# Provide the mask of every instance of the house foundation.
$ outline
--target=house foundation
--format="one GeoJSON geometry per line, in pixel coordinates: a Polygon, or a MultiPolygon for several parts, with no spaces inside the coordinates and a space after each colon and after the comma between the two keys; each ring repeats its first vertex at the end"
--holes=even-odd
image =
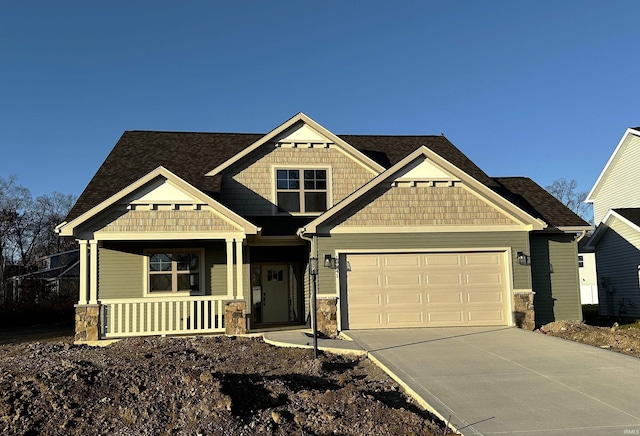
{"type": "Polygon", "coordinates": [[[75,304],[75,331],[74,342],[80,342],[95,341],[99,340],[99,324],[100,304],[75,304]]]}
{"type": "Polygon", "coordinates": [[[333,297],[320,297],[317,301],[317,327],[318,331],[328,337],[334,338],[338,335],[337,314],[337,298],[333,297]]]}
{"type": "Polygon", "coordinates": [[[523,292],[513,294],[514,320],[516,327],[527,330],[534,330],[535,326],[535,313],[533,301],[534,297],[534,292],[523,292]]]}
{"type": "Polygon", "coordinates": [[[246,300],[234,300],[225,302],[225,318],[224,316],[225,332],[228,335],[239,335],[247,333],[246,304],[246,300]]]}

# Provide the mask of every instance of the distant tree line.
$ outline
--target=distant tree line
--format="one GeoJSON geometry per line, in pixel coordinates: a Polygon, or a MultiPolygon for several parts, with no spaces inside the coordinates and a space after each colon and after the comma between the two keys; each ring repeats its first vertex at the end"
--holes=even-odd
{"type": "Polygon", "coordinates": [[[0,177],[0,295],[4,295],[7,288],[7,282],[11,276],[22,274],[33,271],[37,268],[38,260],[48,255],[76,248],[77,243],[71,239],[58,237],[53,229],[62,222],[76,200],[75,196],[58,192],[33,198],[29,189],[19,184],[15,175],[11,175],[7,178],[0,177]]]}

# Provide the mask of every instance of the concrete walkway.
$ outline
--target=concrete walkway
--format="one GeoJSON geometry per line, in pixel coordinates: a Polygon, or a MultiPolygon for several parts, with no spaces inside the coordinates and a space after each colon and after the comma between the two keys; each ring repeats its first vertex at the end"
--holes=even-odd
{"type": "MultiPolygon", "coordinates": [[[[261,333],[265,341],[273,345],[284,347],[295,347],[313,349],[313,338],[311,329],[292,330],[274,331],[261,333]]],[[[366,355],[366,351],[355,342],[351,340],[331,339],[322,339],[318,338],[318,350],[341,354],[366,355]]]]}
{"type": "Polygon", "coordinates": [[[640,359],[516,328],[437,328],[349,331],[345,334],[352,338],[406,387],[424,399],[435,413],[465,435],[485,434],[536,435],[613,435],[640,434],[640,359]]]}

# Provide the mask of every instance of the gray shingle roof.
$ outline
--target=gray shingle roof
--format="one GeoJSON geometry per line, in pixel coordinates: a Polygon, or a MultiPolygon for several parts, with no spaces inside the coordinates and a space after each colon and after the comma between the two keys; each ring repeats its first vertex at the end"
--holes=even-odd
{"type": "Polygon", "coordinates": [[[496,191],[530,214],[537,218],[541,219],[553,227],[571,227],[590,226],[587,222],[568,208],[539,185],[529,178],[525,177],[499,177],[493,179],[500,184],[502,188],[496,189],[496,191]]]}
{"type": "MultiPolygon", "coordinates": [[[[195,187],[214,197],[218,196],[221,186],[221,177],[205,177],[206,173],[221,164],[264,136],[259,134],[175,132],[142,131],[125,131],[91,180],[67,216],[67,221],[74,219],[158,167],[163,166],[195,187]]],[[[347,135],[337,135],[342,139],[384,167],[389,168],[420,147],[424,145],[468,174],[534,215],[554,226],[588,225],[582,219],[566,208],[553,197],[528,178],[490,178],[445,137],[433,135],[417,136],[347,135]]]]}

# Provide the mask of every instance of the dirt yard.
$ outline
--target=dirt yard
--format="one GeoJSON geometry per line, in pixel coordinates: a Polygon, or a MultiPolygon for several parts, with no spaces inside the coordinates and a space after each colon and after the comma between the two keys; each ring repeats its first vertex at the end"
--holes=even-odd
{"type": "Polygon", "coordinates": [[[636,357],[640,357],[640,328],[634,328],[620,329],[615,323],[613,327],[600,327],[583,324],[579,322],[558,321],[546,325],[541,328],[539,332],[551,335],[621,353],[636,357]]]}
{"type": "Polygon", "coordinates": [[[220,337],[126,339],[105,348],[72,345],[69,341],[0,345],[0,435],[66,435],[70,434],[149,435],[201,434],[248,435],[260,434],[295,435],[437,435],[447,433],[444,423],[416,406],[386,374],[367,359],[342,357],[328,354],[314,361],[309,350],[274,347],[256,339],[220,337]]]}

